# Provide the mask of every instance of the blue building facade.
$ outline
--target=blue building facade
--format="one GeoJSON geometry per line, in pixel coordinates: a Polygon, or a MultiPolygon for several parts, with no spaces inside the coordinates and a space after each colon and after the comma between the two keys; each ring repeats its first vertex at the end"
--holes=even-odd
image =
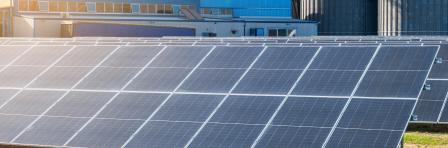
{"type": "Polygon", "coordinates": [[[291,0],[200,0],[200,6],[202,10],[209,8],[214,9],[212,8],[219,9],[229,9],[232,13],[233,17],[272,17],[279,18],[277,17],[286,18],[291,18],[292,14],[291,6],[292,4],[291,0]]]}

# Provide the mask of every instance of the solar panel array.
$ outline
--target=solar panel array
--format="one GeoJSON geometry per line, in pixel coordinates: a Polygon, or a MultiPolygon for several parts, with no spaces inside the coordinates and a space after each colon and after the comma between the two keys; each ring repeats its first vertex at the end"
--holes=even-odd
{"type": "MultiPolygon", "coordinates": [[[[423,45],[441,41],[418,41],[414,44],[403,39],[399,41],[346,41],[298,38],[290,39],[184,38],[94,38],[56,39],[2,39],[0,49],[0,97],[2,101],[0,109],[0,141],[6,143],[85,147],[397,147],[419,97],[428,92],[422,89],[432,67],[441,66],[433,63],[440,47],[423,45]],[[408,46],[393,46],[402,44],[407,41],[408,46]]],[[[434,83],[431,91],[438,89],[434,83]]],[[[426,83],[432,83],[432,78],[426,83]]]]}

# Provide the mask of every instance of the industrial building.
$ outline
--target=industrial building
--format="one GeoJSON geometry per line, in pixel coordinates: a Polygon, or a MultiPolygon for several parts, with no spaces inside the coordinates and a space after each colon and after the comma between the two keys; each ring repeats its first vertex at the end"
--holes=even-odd
{"type": "Polygon", "coordinates": [[[300,3],[300,19],[307,20],[319,21],[319,35],[376,35],[387,36],[410,35],[448,35],[448,1],[444,0],[336,0],[301,0],[296,3],[300,3]]]}
{"type": "Polygon", "coordinates": [[[165,0],[161,1],[151,0],[128,0],[124,1],[98,0],[88,0],[84,1],[72,0],[12,0],[12,7],[4,7],[6,17],[1,19],[2,25],[1,35],[19,37],[69,37],[92,36],[116,36],[139,37],[184,36],[236,37],[241,36],[298,36],[317,35],[317,21],[301,21],[292,17],[291,1],[287,0],[274,1],[268,0],[258,1],[260,0],[236,1],[201,0],[165,0]]]}

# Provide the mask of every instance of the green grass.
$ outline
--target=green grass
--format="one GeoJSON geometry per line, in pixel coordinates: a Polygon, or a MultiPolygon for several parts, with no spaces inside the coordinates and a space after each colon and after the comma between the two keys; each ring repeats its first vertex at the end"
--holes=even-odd
{"type": "Polygon", "coordinates": [[[404,141],[407,144],[411,144],[427,146],[437,146],[448,145],[448,133],[433,133],[415,132],[408,132],[405,134],[404,141]]]}

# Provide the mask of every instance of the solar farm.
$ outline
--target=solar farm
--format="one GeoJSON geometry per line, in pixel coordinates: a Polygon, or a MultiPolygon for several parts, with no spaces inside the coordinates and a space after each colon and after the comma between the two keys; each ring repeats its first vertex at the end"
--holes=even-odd
{"type": "Polygon", "coordinates": [[[132,148],[153,147],[157,148],[172,147],[203,147],[224,148],[286,147],[368,148],[386,147],[395,148],[400,145],[404,132],[409,124],[448,124],[448,40],[444,37],[422,37],[418,36],[400,37],[332,37],[320,36],[293,38],[207,38],[185,37],[139,38],[0,38],[0,143],[8,144],[63,147],[127,147],[132,148]]]}

